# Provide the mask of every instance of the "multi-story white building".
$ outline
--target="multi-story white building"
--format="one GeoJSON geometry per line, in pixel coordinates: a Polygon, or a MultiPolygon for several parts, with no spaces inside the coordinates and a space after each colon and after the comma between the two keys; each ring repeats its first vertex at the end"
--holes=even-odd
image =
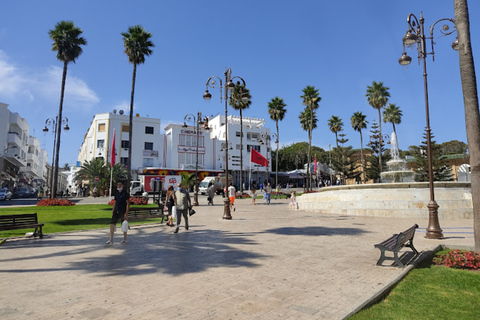
{"type": "Polygon", "coordinates": [[[123,114],[123,110],[117,114],[115,110],[113,113],[104,113],[95,115],[93,120],[84,138],[78,157],[78,161],[82,164],[86,161],[90,161],[96,158],[102,158],[106,162],[111,163],[111,155],[113,135],[115,129],[115,145],[116,155],[115,163],[119,162],[126,166],[128,162],[128,149],[132,147],[132,178],[137,179],[136,172],[143,167],[164,167],[163,159],[159,151],[163,149],[163,143],[164,139],[160,132],[160,119],[141,117],[137,114],[133,119],[133,143],[131,147],[129,139],[129,116],[123,114]]]}

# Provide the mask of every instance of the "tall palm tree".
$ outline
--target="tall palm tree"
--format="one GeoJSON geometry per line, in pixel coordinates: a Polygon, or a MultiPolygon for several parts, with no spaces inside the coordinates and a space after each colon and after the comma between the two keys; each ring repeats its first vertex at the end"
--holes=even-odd
{"type": "Polygon", "coordinates": [[[459,55],[460,71],[464,101],[467,137],[470,156],[471,174],[471,190],[473,207],[474,225],[475,251],[480,252],[480,116],[477,83],[473,56],[471,44],[469,15],[467,1],[465,0],[454,0],[454,6],[455,16],[459,45],[459,55]]]}
{"type": "MultiPolygon", "coordinates": [[[[317,119],[315,110],[311,110],[307,108],[306,108],[300,113],[299,118],[302,129],[308,132],[310,144],[311,142],[311,133],[313,129],[317,128],[317,125],[318,119],[317,119]]],[[[309,177],[310,170],[310,166],[311,164],[309,156],[310,154],[310,147],[308,150],[307,156],[308,160],[307,173],[307,177],[309,177]]],[[[308,178],[306,182],[310,180],[308,178]]],[[[307,186],[307,190],[308,192],[308,188],[307,186]]]]}
{"type": "Polygon", "coordinates": [[[321,102],[321,97],[319,97],[319,90],[312,86],[307,86],[302,90],[304,94],[300,97],[303,99],[303,105],[305,106],[305,110],[310,110],[309,114],[311,118],[309,122],[311,126],[308,131],[309,135],[308,161],[307,174],[308,180],[307,191],[311,191],[311,178],[310,174],[311,154],[311,142],[313,126],[313,122],[314,110],[318,109],[320,100],[321,102]]]}
{"type": "Polygon", "coordinates": [[[378,82],[373,81],[371,86],[367,86],[367,92],[366,96],[368,102],[373,108],[378,110],[379,122],[379,144],[380,148],[379,157],[379,175],[382,171],[382,155],[381,151],[383,144],[383,138],[381,125],[382,121],[381,114],[381,109],[387,104],[390,93],[387,91],[391,88],[383,86],[383,82],[378,82]]]}
{"type": "Polygon", "coordinates": [[[338,142],[338,132],[339,132],[343,130],[343,124],[344,126],[342,119],[339,117],[334,115],[328,120],[328,124],[330,131],[334,133],[336,137],[336,144],[337,148],[339,147],[338,142]]]}
{"type": "Polygon", "coordinates": [[[118,163],[113,166],[112,170],[110,170],[110,163],[105,164],[103,158],[97,158],[90,161],[85,161],[81,166],[79,170],[75,173],[74,180],[79,181],[89,181],[89,183],[93,183],[96,179],[98,177],[97,189],[102,190],[109,187],[110,178],[111,173],[112,175],[112,181],[114,185],[119,181],[124,181],[127,177],[127,172],[121,163],[118,163]]]}
{"type": "Polygon", "coordinates": [[[251,96],[249,90],[242,84],[236,84],[230,95],[229,103],[235,110],[239,110],[240,114],[240,128],[241,132],[240,141],[240,191],[243,195],[243,121],[242,110],[249,108],[251,104],[251,96]]]}
{"type": "Polygon", "coordinates": [[[396,129],[395,124],[400,124],[403,114],[399,107],[395,104],[389,103],[387,107],[384,109],[383,114],[383,122],[387,123],[388,122],[392,123],[395,134],[396,136],[396,129]]]}
{"type": "MultiPolygon", "coordinates": [[[[52,51],[57,51],[57,59],[63,62],[63,70],[58,118],[58,122],[62,123],[62,116],[64,95],[66,80],[68,63],[73,62],[75,63],[75,59],[83,52],[82,45],[86,45],[87,41],[80,35],[83,33],[82,29],[76,27],[72,21],[61,21],[56,24],[55,29],[49,30],[49,37],[53,40],[52,51]]],[[[55,197],[57,192],[58,174],[58,166],[60,146],[61,126],[57,122],[56,152],[55,156],[54,177],[51,195],[51,199],[55,197]]]]}
{"type": "Polygon", "coordinates": [[[129,62],[133,64],[133,69],[131,93],[129,123],[129,139],[128,162],[128,173],[127,190],[129,189],[132,176],[131,177],[132,147],[133,143],[132,139],[133,133],[132,129],[133,121],[133,107],[137,65],[145,63],[145,56],[149,56],[154,52],[150,49],[155,46],[151,41],[152,34],[146,31],[139,24],[132,27],[129,27],[127,32],[120,33],[122,34],[124,46],[124,53],[127,55],[129,62]]]}
{"type": "Polygon", "coordinates": [[[268,113],[270,114],[270,118],[276,122],[276,142],[276,175],[275,186],[279,185],[278,184],[278,158],[279,136],[279,130],[278,121],[282,121],[285,117],[286,111],[285,107],[287,106],[282,99],[277,96],[277,97],[273,98],[268,104],[268,109],[269,107],[268,113]]]}
{"type": "Polygon", "coordinates": [[[363,146],[363,140],[362,129],[366,129],[368,121],[366,121],[366,115],[363,115],[362,112],[358,111],[352,115],[351,119],[351,123],[352,127],[354,130],[359,132],[361,140],[361,155],[362,177],[362,182],[364,185],[366,180],[365,175],[365,167],[364,163],[363,146]]]}

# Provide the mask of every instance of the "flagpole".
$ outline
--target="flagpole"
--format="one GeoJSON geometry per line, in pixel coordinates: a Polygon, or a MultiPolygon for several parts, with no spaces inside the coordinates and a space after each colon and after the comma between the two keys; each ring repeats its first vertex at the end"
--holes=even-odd
{"type": "Polygon", "coordinates": [[[112,190],[112,186],[113,170],[113,166],[111,166],[110,181],[110,187],[109,192],[110,190],[110,196],[112,200],[113,198],[112,190]]]}
{"type": "Polygon", "coordinates": [[[252,190],[251,186],[252,184],[251,176],[252,164],[252,160],[251,162],[252,155],[250,158],[250,162],[249,177],[249,188],[250,192],[252,190]]]}

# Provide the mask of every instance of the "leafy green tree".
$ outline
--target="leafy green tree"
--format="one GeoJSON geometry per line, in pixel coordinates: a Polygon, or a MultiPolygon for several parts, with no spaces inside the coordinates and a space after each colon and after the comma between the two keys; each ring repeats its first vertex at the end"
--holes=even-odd
{"type": "Polygon", "coordinates": [[[249,108],[251,104],[251,96],[249,90],[242,84],[237,83],[232,91],[229,99],[229,103],[235,110],[239,110],[240,114],[240,128],[241,132],[240,139],[240,190],[243,195],[243,134],[243,121],[242,110],[249,108]]]}
{"type": "Polygon", "coordinates": [[[451,141],[445,142],[441,144],[440,145],[441,152],[443,155],[458,154],[462,154],[466,155],[468,151],[468,145],[463,142],[457,140],[453,140],[451,141]]]}
{"type": "MultiPolygon", "coordinates": [[[[372,152],[368,157],[367,155],[365,159],[368,164],[366,167],[366,175],[368,180],[372,179],[376,182],[380,182],[381,174],[380,176],[381,171],[379,169],[380,163],[379,159],[381,154],[385,152],[385,148],[380,143],[379,135],[380,133],[378,129],[379,128],[378,123],[374,120],[372,123],[370,133],[371,131],[370,140],[367,145],[371,148],[372,152]]],[[[387,161],[391,158],[389,154],[384,154],[384,160],[387,161]]]]}
{"type": "MultiPolygon", "coordinates": [[[[422,182],[429,181],[428,153],[426,133],[423,134],[424,140],[420,146],[410,146],[410,150],[416,161],[412,163],[412,168],[415,173],[415,181],[422,182]]],[[[447,159],[441,154],[441,147],[433,139],[434,137],[432,133],[431,136],[432,164],[434,182],[435,181],[453,181],[453,175],[447,159]]]]}
{"type": "Polygon", "coordinates": [[[387,123],[388,122],[392,123],[393,129],[396,135],[396,129],[395,124],[400,124],[403,114],[399,107],[395,104],[389,103],[387,107],[384,109],[383,114],[383,122],[387,123]]]}
{"type": "Polygon", "coordinates": [[[65,171],[70,171],[70,165],[67,163],[65,163],[62,169],[65,171]]]}
{"type": "MultiPolygon", "coordinates": [[[[81,29],[76,27],[72,21],[62,21],[56,24],[55,29],[49,30],[49,37],[53,40],[52,51],[57,51],[57,59],[63,62],[63,69],[60,100],[58,115],[58,119],[61,121],[63,117],[63,104],[66,80],[68,64],[75,61],[83,51],[82,46],[87,44],[87,41],[80,35],[84,32],[81,29]]],[[[61,134],[61,125],[58,126],[56,141],[56,150],[57,150],[55,158],[54,177],[51,189],[52,189],[51,196],[53,199],[57,193],[58,175],[58,168],[61,134]]]]}
{"type": "Polygon", "coordinates": [[[189,190],[196,184],[197,180],[195,173],[186,173],[182,172],[181,174],[180,172],[181,178],[181,185],[189,190]]]}
{"type": "MultiPolygon", "coordinates": [[[[373,81],[371,86],[367,86],[367,92],[366,96],[368,102],[373,108],[378,110],[378,114],[379,120],[378,124],[379,128],[379,132],[378,136],[380,149],[382,149],[383,145],[383,139],[381,123],[382,123],[381,110],[387,103],[390,96],[390,94],[388,91],[390,88],[383,86],[383,82],[378,82],[373,81]]],[[[382,171],[382,151],[378,155],[378,159],[379,165],[378,167],[379,171],[379,175],[382,171]]]]}
{"type": "Polygon", "coordinates": [[[351,123],[352,127],[354,130],[359,132],[361,141],[361,156],[362,178],[362,183],[365,183],[366,179],[365,174],[365,165],[363,151],[363,140],[362,129],[366,129],[368,121],[366,121],[366,116],[361,112],[357,111],[352,115],[351,119],[351,123]]]}
{"type": "Polygon", "coordinates": [[[344,126],[342,119],[339,117],[334,115],[328,120],[328,124],[330,131],[334,133],[336,138],[336,143],[337,149],[339,146],[338,136],[338,132],[339,132],[343,130],[343,124],[344,126]]]}
{"type": "Polygon", "coordinates": [[[278,158],[279,138],[280,140],[279,133],[279,129],[278,122],[283,120],[285,116],[286,112],[285,106],[287,106],[282,99],[277,96],[271,100],[268,104],[268,112],[271,119],[275,121],[276,125],[276,141],[275,161],[276,175],[275,186],[278,185],[278,158]]]}
{"type": "Polygon", "coordinates": [[[117,182],[127,180],[127,171],[121,163],[117,163],[111,168],[109,163],[105,164],[103,158],[97,158],[90,161],[85,161],[77,172],[75,173],[74,180],[78,182],[84,182],[88,181],[89,185],[96,183],[98,190],[104,190],[110,187],[110,175],[112,175],[112,184],[116,185],[117,182]],[[98,178],[98,182],[95,182],[97,176],[98,178]]]}
{"type": "Polygon", "coordinates": [[[139,24],[132,27],[129,27],[127,32],[122,33],[124,48],[124,53],[127,55],[129,62],[133,64],[133,69],[131,93],[129,123],[129,142],[130,146],[128,150],[128,179],[126,187],[129,188],[131,179],[132,148],[133,142],[132,138],[133,136],[133,110],[135,86],[137,65],[145,63],[145,56],[150,56],[153,52],[151,48],[155,46],[150,39],[153,35],[146,31],[139,24]]]}
{"type": "MultiPolygon", "coordinates": [[[[307,163],[308,146],[308,142],[299,142],[291,145],[282,147],[278,152],[279,164],[278,162],[279,171],[291,171],[296,169],[303,168],[303,164],[307,163]]],[[[316,146],[312,146],[312,153],[317,155],[317,161],[324,163],[328,163],[328,153],[323,149],[316,146]]]]}
{"type": "Polygon", "coordinates": [[[309,146],[308,152],[307,183],[307,192],[311,190],[311,177],[310,173],[311,161],[311,143],[314,120],[313,119],[315,115],[315,110],[318,109],[321,98],[317,89],[313,86],[307,86],[302,90],[303,94],[301,97],[303,100],[302,104],[305,106],[305,111],[308,111],[308,115],[310,116],[310,120],[307,122],[309,126],[308,128],[309,146]]]}

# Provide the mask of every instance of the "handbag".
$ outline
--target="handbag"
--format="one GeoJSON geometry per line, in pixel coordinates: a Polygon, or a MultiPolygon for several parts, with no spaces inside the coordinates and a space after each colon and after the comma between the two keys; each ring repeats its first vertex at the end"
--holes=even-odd
{"type": "Polygon", "coordinates": [[[176,206],[172,206],[172,219],[176,219],[177,213],[177,211],[176,206]]]}
{"type": "Polygon", "coordinates": [[[121,227],[121,231],[123,232],[127,232],[129,228],[129,225],[127,220],[124,220],[122,223],[121,227]]]}
{"type": "Polygon", "coordinates": [[[191,216],[195,214],[196,213],[194,209],[190,209],[189,212],[189,216],[191,216]]]}

